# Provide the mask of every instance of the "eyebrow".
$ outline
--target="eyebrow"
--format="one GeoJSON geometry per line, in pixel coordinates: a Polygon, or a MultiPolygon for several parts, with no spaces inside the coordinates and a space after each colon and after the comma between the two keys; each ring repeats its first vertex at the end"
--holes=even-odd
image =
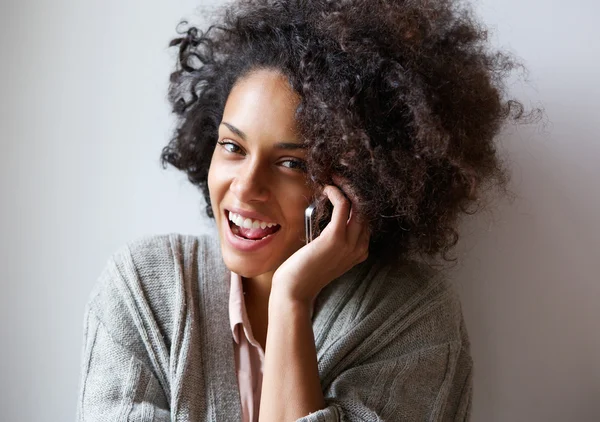
{"type": "MultiPolygon", "coordinates": [[[[278,149],[289,150],[306,149],[307,147],[306,145],[301,143],[287,142],[279,142],[274,145],[278,149]]],[[[223,121],[222,120],[221,125],[225,125],[228,129],[247,142],[247,136],[244,132],[227,122],[223,121]]]]}

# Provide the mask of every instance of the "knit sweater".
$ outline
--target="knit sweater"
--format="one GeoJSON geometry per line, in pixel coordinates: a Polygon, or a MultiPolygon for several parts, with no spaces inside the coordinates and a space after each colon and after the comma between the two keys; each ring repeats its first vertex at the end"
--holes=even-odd
{"type": "MultiPolygon", "coordinates": [[[[166,234],[144,237],[121,246],[109,259],[91,293],[85,309],[84,329],[77,413],[78,421],[240,421],[241,409],[228,311],[230,272],[223,262],[218,239],[207,235],[166,234]]],[[[374,257],[370,257],[324,287],[315,300],[312,322],[321,385],[326,407],[295,422],[372,421],[463,421],[469,419],[472,393],[472,364],[467,333],[458,296],[440,271],[413,260],[386,266],[374,257]]]]}

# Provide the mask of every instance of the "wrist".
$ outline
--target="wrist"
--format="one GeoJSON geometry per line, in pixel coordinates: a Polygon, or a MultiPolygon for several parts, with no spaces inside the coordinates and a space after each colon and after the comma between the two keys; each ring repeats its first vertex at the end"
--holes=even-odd
{"type": "Polygon", "coordinates": [[[283,289],[279,288],[273,287],[269,299],[269,308],[268,310],[269,314],[273,313],[279,315],[282,313],[291,313],[301,315],[310,315],[311,300],[295,297],[283,289]]]}

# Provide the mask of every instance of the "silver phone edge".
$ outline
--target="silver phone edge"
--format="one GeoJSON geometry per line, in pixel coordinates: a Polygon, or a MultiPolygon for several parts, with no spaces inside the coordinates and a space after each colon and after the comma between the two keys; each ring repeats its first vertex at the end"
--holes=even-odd
{"type": "Polygon", "coordinates": [[[314,232],[313,227],[313,218],[312,218],[316,208],[316,204],[313,203],[307,207],[305,211],[305,242],[306,244],[310,243],[313,239],[314,232]]]}

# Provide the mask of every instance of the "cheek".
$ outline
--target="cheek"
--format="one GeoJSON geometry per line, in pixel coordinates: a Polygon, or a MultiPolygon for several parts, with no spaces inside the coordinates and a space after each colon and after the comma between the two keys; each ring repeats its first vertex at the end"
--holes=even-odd
{"type": "Polygon", "coordinates": [[[312,193],[306,190],[306,189],[303,185],[302,189],[289,189],[283,197],[280,203],[285,204],[285,213],[286,211],[288,221],[294,226],[294,231],[296,231],[304,233],[304,217],[305,209],[309,206],[312,201],[312,193]]]}
{"type": "Polygon", "coordinates": [[[211,205],[216,218],[219,211],[218,206],[224,194],[224,190],[225,182],[222,177],[222,172],[219,171],[219,165],[215,161],[214,155],[208,172],[207,183],[211,205]]]}
{"type": "Polygon", "coordinates": [[[219,162],[218,158],[213,155],[209,169],[208,173],[207,182],[211,198],[213,198],[213,195],[218,195],[220,190],[222,190],[225,183],[225,177],[226,172],[223,171],[223,166],[219,162]]]}

